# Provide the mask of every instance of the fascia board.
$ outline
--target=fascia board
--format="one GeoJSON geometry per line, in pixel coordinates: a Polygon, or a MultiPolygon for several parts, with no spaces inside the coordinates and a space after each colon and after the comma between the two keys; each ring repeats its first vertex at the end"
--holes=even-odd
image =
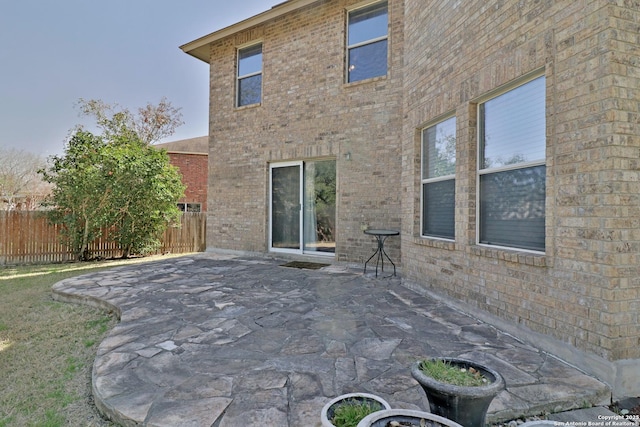
{"type": "Polygon", "coordinates": [[[312,4],[321,0],[290,0],[274,6],[270,9],[264,12],[225,28],[219,30],[180,46],[182,51],[209,64],[210,54],[209,45],[214,42],[268,21],[282,16],[312,4]]]}

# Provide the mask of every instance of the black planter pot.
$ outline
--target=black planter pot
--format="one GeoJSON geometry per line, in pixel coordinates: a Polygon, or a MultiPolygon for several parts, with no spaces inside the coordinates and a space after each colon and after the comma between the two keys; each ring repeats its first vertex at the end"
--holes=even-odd
{"type": "Polygon", "coordinates": [[[416,362],[411,369],[412,376],[420,383],[428,398],[431,412],[456,422],[466,427],[484,427],[487,410],[494,397],[506,387],[503,377],[496,371],[488,367],[465,359],[455,358],[438,358],[442,360],[465,369],[472,367],[480,372],[490,382],[483,386],[458,386],[437,381],[423,373],[420,369],[420,362],[416,362]]]}

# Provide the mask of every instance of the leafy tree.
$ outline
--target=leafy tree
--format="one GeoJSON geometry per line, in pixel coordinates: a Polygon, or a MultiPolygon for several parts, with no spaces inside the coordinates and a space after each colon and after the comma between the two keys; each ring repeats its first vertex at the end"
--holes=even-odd
{"type": "Polygon", "coordinates": [[[157,105],[148,104],[144,107],[138,109],[137,115],[115,104],[108,104],[101,100],[91,100],[79,99],[78,105],[83,115],[93,117],[106,138],[123,137],[137,138],[144,143],[152,144],[174,133],[176,128],[183,124],[180,108],[174,108],[164,96],[157,105]]]}
{"type": "Polygon", "coordinates": [[[106,148],[103,162],[106,173],[107,191],[110,195],[111,215],[109,223],[115,226],[112,237],[119,245],[123,251],[123,257],[128,257],[133,254],[145,254],[156,250],[160,244],[160,239],[167,225],[179,221],[181,212],[177,207],[177,201],[183,194],[185,189],[177,168],[169,164],[169,158],[165,151],[158,150],[139,140],[131,140],[120,138],[110,143],[106,148]]]}
{"type": "Polygon", "coordinates": [[[118,110],[100,101],[82,101],[85,113],[95,117],[103,134],[98,136],[78,127],[68,142],[63,156],[52,156],[49,168],[41,170],[44,180],[56,185],[48,204],[53,208],[50,212],[50,221],[64,225],[62,237],[79,260],[91,258],[87,247],[105,228],[109,230],[108,238],[118,243],[123,252],[123,257],[151,252],[159,246],[161,236],[168,224],[176,221],[181,214],[177,206],[177,201],[185,192],[178,169],[170,165],[166,151],[156,149],[150,145],[159,135],[166,136],[179,122],[179,112],[163,100],[160,106],[148,106],[137,116],[133,116],[126,110],[118,110]]]}
{"type": "Polygon", "coordinates": [[[70,139],[67,144],[64,156],[53,156],[48,167],[40,171],[45,181],[54,184],[52,194],[46,204],[53,208],[48,212],[50,221],[54,223],[62,224],[61,236],[64,243],[71,248],[77,260],[88,260],[88,245],[101,234],[101,228],[108,223],[108,206],[110,193],[107,191],[102,164],[103,151],[107,144],[99,137],[85,131],[77,131],[70,139]]]}

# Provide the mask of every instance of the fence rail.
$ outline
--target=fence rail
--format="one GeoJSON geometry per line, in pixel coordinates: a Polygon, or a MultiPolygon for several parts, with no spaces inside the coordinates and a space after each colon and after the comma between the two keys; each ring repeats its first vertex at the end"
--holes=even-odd
{"type": "MultiPolygon", "coordinates": [[[[42,211],[0,211],[0,265],[41,264],[70,261],[74,259],[72,252],[65,246],[60,243],[59,237],[61,226],[50,224],[42,211]]],[[[161,245],[156,253],[177,253],[200,252],[204,251],[206,247],[206,213],[182,213],[180,227],[169,227],[165,232],[161,240],[161,245]]],[[[122,256],[122,252],[117,245],[106,238],[107,233],[104,229],[102,235],[90,244],[89,251],[93,257],[107,258],[116,258],[122,256]]]]}

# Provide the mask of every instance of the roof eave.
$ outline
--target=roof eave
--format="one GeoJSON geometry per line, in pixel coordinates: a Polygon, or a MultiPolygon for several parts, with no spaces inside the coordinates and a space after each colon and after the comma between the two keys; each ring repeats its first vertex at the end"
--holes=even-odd
{"type": "Polygon", "coordinates": [[[225,28],[219,30],[180,46],[180,49],[184,52],[207,63],[210,63],[210,52],[209,45],[216,41],[276,18],[314,3],[320,0],[289,0],[274,6],[270,9],[266,11],[225,28]]]}

